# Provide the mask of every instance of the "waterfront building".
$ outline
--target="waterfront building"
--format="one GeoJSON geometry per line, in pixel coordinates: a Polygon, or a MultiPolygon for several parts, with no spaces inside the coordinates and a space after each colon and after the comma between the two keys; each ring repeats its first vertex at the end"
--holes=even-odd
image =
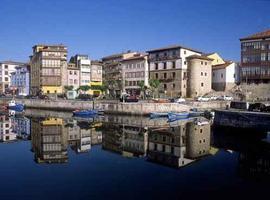
{"type": "Polygon", "coordinates": [[[231,61],[227,61],[223,64],[213,65],[212,68],[212,89],[214,89],[216,91],[224,91],[232,89],[239,81],[239,65],[236,63],[231,61]]]}
{"type": "Polygon", "coordinates": [[[68,161],[67,146],[68,148],[67,137],[67,133],[63,123],[63,119],[57,118],[50,118],[46,119],[31,119],[31,133],[32,149],[35,155],[35,161],[38,163],[63,163],[68,161]]]}
{"type": "Polygon", "coordinates": [[[123,90],[122,73],[122,62],[123,60],[133,56],[137,52],[133,52],[129,51],[125,53],[116,54],[108,56],[102,58],[103,66],[103,80],[107,82],[107,83],[110,95],[115,96],[120,96],[120,95],[123,90]]]}
{"type": "Polygon", "coordinates": [[[67,72],[67,86],[73,86],[73,88],[75,91],[78,87],[79,89],[80,83],[80,69],[73,63],[68,63],[67,72]]]}
{"type": "Polygon", "coordinates": [[[71,57],[70,62],[75,64],[75,65],[80,71],[80,86],[86,85],[90,85],[91,71],[91,61],[88,56],[89,55],[76,54],[76,55],[71,57]]]}
{"type": "Polygon", "coordinates": [[[17,134],[13,131],[12,122],[10,118],[8,116],[4,115],[0,115],[0,142],[6,142],[13,141],[17,139],[17,134]]]}
{"type": "Polygon", "coordinates": [[[11,87],[15,90],[17,95],[22,95],[26,96],[30,94],[30,66],[26,64],[18,66],[15,67],[15,72],[12,72],[11,75],[11,87]]]}
{"type": "Polygon", "coordinates": [[[135,54],[131,57],[124,59],[123,58],[122,65],[123,63],[122,71],[123,69],[122,76],[122,83],[124,87],[124,91],[127,93],[136,95],[140,95],[140,87],[138,83],[143,82],[146,87],[150,84],[148,83],[149,77],[149,73],[148,58],[147,54],[140,53],[136,53],[138,54],[135,54]]]}
{"type": "Polygon", "coordinates": [[[211,92],[212,88],[212,59],[205,56],[195,55],[193,55],[186,58],[188,67],[187,72],[187,96],[190,97],[195,97],[204,95],[207,93],[211,92]]]}
{"type": "Polygon", "coordinates": [[[103,69],[102,71],[103,66],[102,62],[97,60],[93,60],[92,62],[91,60],[91,69],[90,80],[91,92],[90,94],[95,96],[99,96],[100,95],[102,91],[96,87],[95,89],[95,86],[102,86],[103,82],[102,83],[103,69]]]}
{"type": "Polygon", "coordinates": [[[192,49],[177,45],[176,45],[155,49],[147,51],[149,54],[150,76],[150,79],[156,79],[160,80],[161,84],[159,90],[163,93],[168,96],[174,97],[178,96],[187,97],[187,77],[188,63],[186,58],[192,55],[201,55],[202,52],[192,49]]]}
{"type": "Polygon", "coordinates": [[[31,83],[31,94],[37,95],[41,93],[46,94],[56,94],[63,93],[63,87],[68,84],[66,83],[67,63],[67,47],[63,45],[35,45],[33,48],[33,54],[30,58],[31,83]]]}
{"type": "Polygon", "coordinates": [[[11,74],[16,71],[16,67],[27,65],[25,63],[10,61],[3,61],[1,62],[0,63],[0,93],[14,92],[13,91],[11,87],[10,89],[11,83],[11,74]]]}
{"type": "Polygon", "coordinates": [[[208,155],[210,150],[210,124],[201,125],[195,124],[192,122],[185,122],[181,125],[176,127],[164,128],[159,128],[150,130],[149,134],[149,138],[148,145],[149,145],[147,157],[149,161],[155,162],[173,167],[182,167],[191,163],[195,161],[201,157],[208,155]]]}
{"type": "Polygon", "coordinates": [[[256,33],[254,34],[240,39],[241,45],[241,82],[248,83],[270,83],[270,30],[265,30],[267,31],[256,33]]]}

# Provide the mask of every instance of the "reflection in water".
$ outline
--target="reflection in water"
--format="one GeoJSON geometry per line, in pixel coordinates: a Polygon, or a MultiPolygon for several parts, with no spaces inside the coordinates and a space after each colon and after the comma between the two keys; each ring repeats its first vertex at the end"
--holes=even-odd
{"type": "Polygon", "coordinates": [[[148,160],[152,161],[175,167],[179,167],[184,166],[194,161],[198,158],[209,154],[210,146],[210,124],[201,125],[191,122],[187,122],[180,126],[176,127],[156,129],[150,131],[149,138],[149,147],[148,160]]]}
{"type": "Polygon", "coordinates": [[[5,142],[23,139],[30,139],[31,134],[32,150],[34,154],[34,160],[38,163],[66,163],[68,160],[68,146],[77,154],[90,152],[93,145],[101,145],[102,149],[113,152],[125,157],[142,157],[146,160],[159,164],[174,167],[180,167],[188,165],[209,155],[216,155],[219,149],[224,149],[229,152],[237,152],[238,160],[237,173],[243,178],[270,179],[270,135],[265,133],[256,133],[236,132],[224,130],[215,130],[211,132],[210,124],[200,124],[193,121],[183,121],[173,126],[169,126],[165,121],[157,122],[147,121],[148,119],[142,118],[114,116],[105,116],[104,120],[91,121],[66,118],[42,118],[10,117],[3,115],[0,118],[0,141],[5,142]],[[212,136],[210,141],[210,135],[212,136]]]}

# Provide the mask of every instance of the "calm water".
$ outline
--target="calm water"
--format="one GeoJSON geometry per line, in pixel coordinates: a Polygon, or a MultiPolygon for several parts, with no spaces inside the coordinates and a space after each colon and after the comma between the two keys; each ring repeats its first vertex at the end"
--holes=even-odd
{"type": "Polygon", "coordinates": [[[268,194],[270,182],[270,145],[267,133],[226,130],[211,130],[210,124],[200,125],[190,121],[168,124],[163,120],[150,120],[146,118],[117,117],[107,116],[105,118],[92,121],[72,119],[65,112],[62,117],[37,117],[33,118],[0,116],[0,199],[121,199],[180,199],[184,197],[190,199],[212,197],[219,198],[250,197],[268,194]]]}

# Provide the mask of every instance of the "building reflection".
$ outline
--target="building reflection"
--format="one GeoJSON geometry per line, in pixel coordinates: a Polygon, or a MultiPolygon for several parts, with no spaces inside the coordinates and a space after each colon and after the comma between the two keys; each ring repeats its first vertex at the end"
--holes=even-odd
{"type": "Polygon", "coordinates": [[[13,128],[13,132],[17,134],[17,138],[25,140],[30,139],[31,130],[30,125],[30,119],[25,117],[11,117],[12,126],[13,128]]]}
{"type": "Polygon", "coordinates": [[[155,162],[173,167],[181,167],[189,164],[195,161],[201,157],[205,156],[209,154],[210,146],[210,123],[203,124],[199,124],[194,122],[188,122],[178,126],[174,127],[153,129],[149,131],[149,148],[147,157],[149,161],[155,162]]]}
{"type": "Polygon", "coordinates": [[[67,151],[68,146],[67,141],[67,133],[66,129],[64,125],[63,119],[57,118],[48,118],[44,119],[31,119],[31,132],[32,148],[34,152],[35,160],[38,163],[62,163],[67,162],[68,158],[67,151]]]}
{"type": "Polygon", "coordinates": [[[17,139],[17,135],[15,131],[14,132],[13,124],[11,118],[10,118],[6,115],[0,115],[0,142],[6,142],[15,141],[17,139]]]}

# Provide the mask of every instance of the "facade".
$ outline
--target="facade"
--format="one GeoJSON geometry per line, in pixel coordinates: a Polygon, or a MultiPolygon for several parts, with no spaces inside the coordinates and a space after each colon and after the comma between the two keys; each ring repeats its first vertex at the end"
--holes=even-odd
{"type": "Polygon", "coordinates": [[[73,86],[73,88],[75,91],[78,87],[79,89],[80,83],[80,72],[79,67],[78,69],[74,63],[68,63],[67,72],[67,86],[73,86]]]}
{"type": "Polygon", "coordinates": [[[90,94],[95,96],[99,96],[101,93],[102,92],[98,89],[94,89],[94,86],[101,86],[102,84],[102,78],[103,74],[102,67],[102,62],[97,60],[95,60],[91,62],[91,69],[90,82],[90,86],[93,86],[93,88],[91,88],[90,94]]]}
{"type": "Polygon", "coordinates": [[[0,62],[0,93],[5,93],[14,91],[10,88],[11,84],[11,74],[16,71],[16,67],[23,66],[26,64],[24,63],[17,62],[11,61],[2,61],[4,62],[0,62]]]}
{"type": "Polygon", "coordinates": [[[246,37],[240,39],[241,45],[241,82],[252,83],[270,83],[270,30],[254,34],[250,36],[246,37]]]}
{"type": "Polygon", "coordinates": [[[160,91],[164,93],[165,95],[173,97],[179,96],[186,97],[187,77],[187,72],[188,68],[187,57],[193,55],[201,55],[202,52],[188,48],[180,46],[168,46],[170,47],[161,48],[148,51],[149,55],[150,75],[150,79],[157,79],[161,81],[160,91]]]}
{"type": "Polygon", "coordinates": [[[214,59],[211,59],[205,56],[193,55],[188,57],[187,58],[188,67],[187,74],[188,79],[187,84],[187,96],[190,97],[196,97],[204,95],[207,93],[211,92],[212,88],[212,60],[214,59]]]}
{"type": "Polygon", "coordinates": [[[22,66],[17,66],[15,72],[12,72],[11,75],[11,87],[15,89],[17,95],[22,95],[26,96],[30,94],[30,66],[28,65],[20,65],[22,66]]]}
{"type": "Polygon", "coordinates": [[[216,90],[217,91],[225,91],[231,89],[235,86],[239,79],[239,75],[238,71],[239,67],[237,63],[228,61],[227,60],[224,64],[214,65],[212,67],[212,89],[216,90]]]}
{"type": "Polygon", "coordinates": [[[31,94],[37,95],[41,93],[48,94],[58,94],[63,93],[63,87],[68,84],[66,83],[67,63],[67,47],[60,45],[35,45],[33,48],[33,54],[30,58],[31,83],[31,94]]]}
{"type": "Polygon", "coordinates": [[[12,127],[13,131],[17,136],[19,138],[24,139],[28,139],[31,133],[30,121],[31,120],[25,117],[14,117],[16,118],[11,118],[12,127]]]}
{"type": "Polygon", "coordinates": [[[80,86],[85,85],[90,85],[91,69],[91,61],[88,56],[89,55],[84,55],[76,54],[75,56],[71,57],[70,62],[75,64],[75,65],[80,71],[80,86]]]}
{"type": "Polygon", "coordinates": [[[120,96],[121,92],[123,91],[122,76],[122,62],[123,60],[133,56],[137,52],[131,52],[129,51],[125,53],[116,54],[108,56],[102,58],[103,66],[103,80],[105,80],[109,86],[109,91],[110,95],[115,96],[120,96]]]}
{"type": "Polygon", "coordinates": [[[148,55],[139,53],[138,54],[134,54],[134,56],[127,58],[122,61],[122,81],[123,87],[125,92],[130,94],[139,95],[141,91],[140,90],[139,82],[143,81],[145,86],[149,86],[149,82],[148,84],[149,76],[148,55]]]}

